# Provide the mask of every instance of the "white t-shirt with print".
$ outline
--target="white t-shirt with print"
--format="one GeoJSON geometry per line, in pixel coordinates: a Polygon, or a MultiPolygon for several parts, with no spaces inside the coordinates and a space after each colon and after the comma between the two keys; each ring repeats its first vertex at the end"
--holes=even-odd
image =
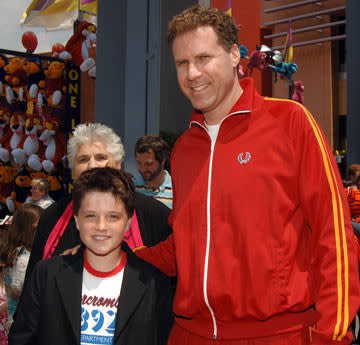
{"type": "Polygon", "coordinates": [[[123,251],[121,261],[117,267],[112,271],[108,272],[100,272],[91,267],[86,258],[86,253],[84,256],[84,262],[81,311],[81,328],[80,345],[109,344],[113,344],[113,338],[115,330],[118,303],[123,277],[124,269],[126,262],[126,255],[123,251]]]}

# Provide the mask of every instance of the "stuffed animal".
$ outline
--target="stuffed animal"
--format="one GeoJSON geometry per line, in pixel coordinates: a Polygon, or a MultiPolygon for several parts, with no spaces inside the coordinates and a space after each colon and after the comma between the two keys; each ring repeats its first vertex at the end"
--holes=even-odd
{"type": "MultiPolygon", "coordinates": [[[[25,117],[25,113],[21,111],[16,111],[11,115],[10,120],[11,138],[8,144],[0,149],[0,160],[3,162],[8,162],[10,157],[10,153],[18,148],[22,148],[23,144],[25,140],[24,129],[25,117]]],[[[25,152],[19,152],[19,155],[16,155],[13,157],[15,162],[20,165],[23,165],[25,162],[25,152]]]]}
{"type": "Polygon", "coordinates": [[[44,71],[43,66],[40,59],[36,57],[32,57],[25,63],[24,68],[27,74],[28,78],[27,89],[28,95],[28,99],[32,101],[36,101],[37,95],[40,89],[44,90],[46,85],[44,71]]]}
{"type": "MultiPolygon", "coordinates": [[[[25,123],[25,130],[26,138],[23,145],[23,149],[27,157],[29,157],[33,155],[37,155],[41,157],[44,151],[43,143],[39,142],[39,138],[38,133],[42,130],[41,117],[35,114],[31,114],[27,119],[25,123]]],[[[41,164],[34,166],[29,165],[29,159],[27,164],[34,170],[38,171],[42,170],[41,164]]]]}
{"type": "Polygon", "coordinates": [[[8,84],[9,84],[5,90],[7,102],[11,104],[15,100],[17,99],[24,102],[24,90],[27,84],[27,75],[24,66],[23,60],[19,57],[10,57],[8,64],[4,68],[7,73],[5,78],[8,84]]]}
{"type": "Polygon", "coordinates": [[[62,176],[59,173],[57,169],[54,169],[48,176],[47,178],[49,182],[49,193],[50,197],[56,201],[59,200],[65,196],[64,184],[64,180],[62,176]]]}
{"type": "Polygon", "coordinates": [[[5,95],[5,90],[7,83],[6,79],[7,73],[5,69],[5,67],[8,63],[8,59],[4,54],[0,54],[0,95],[5,95]]]}
{"type": "Polygon", "coordinates": [[[20,170],[15,177],[15,185],[13,191],[10,196],[6,200],[6,204],[10,212],[13,212],[20,206],[24,203],[31,189],[31,179],[30,174],[28,170],[24,168],[24,169],[20,170]]]}
{"type": "Polygon", "coordinates": [[[249,61],[247,65],[247,69],[248,68],[250,72],[250,76],[252,75],[253,69],[254,68],[256,68],[260,70],[261,71],[265,70],[267,66],[267,64],[266,60],[267,56],[265,52],[259,50],[255,50],[250,54],[249,61]]]}
{"type": "Polygon", "coordinates": [[[41,106],[46,103],[50,106],[55,106],[59,105],[62,99],[62,94],[66,91],[65,74],[65,64],[61,62],[57,61],[52,61],[48,67],[45,71],[45,75],[47,80],[47,85],[45,90],[45,94],[46,100],[39,98],[38,97],[38,101],[41,106]]]}
{"type": "Polygon", "coordinates": [[[11,194],[13,190],[15,177],[17,175],[17,171],[14,167],[7,165],[0,165],[0,201],[5,204],[6,204],[6,200],[11,194]]]}
{"type": "MultiPolygon", "coordinates": [[[[39,138],[40,142],[41,140],[45,146],[44,160],[41,161],[42,166],[45,171],[49,173],[54,169],[54,166],[58,164],[62,159],[66,152],[66,143],[64,134],[60,130],[59,120],[55,118],[47,118],[44,123],[44,129],[39,138]]],[[[28,164],[38,164],[37,161],[39,159],[32,155],[29,159],[28,164]]]]}
{"type": "Polygon", "coordinates": [[[9,125],[9,121],[11,114],[10,110],[8,108],[4,107],[0,107],[0,147],[4,147],[8,145],[10,140],[11,135],[11,131],[9,125]]]}
{"type": "Polygon", "coordinates": [[[304,96],[303,94],[304,90],[304,86],[302,81],[300,80],[293,82],[293,94],[291,98],[293,100],[298,102],[302,104],[304,104],[304,96]]]}
{"type": "Polygon", "coordinates": [[[94,24],[84,21],[78,25],[76,33],[72,35],[68,41],[65,46],[65,50],[59,54],[60,58],[67,60],[71,59],[74,63],[78,65],[83,72],[87,71],[90,76],[95,77],[96,71],[95,60],[89,56],[89,48],[93,47],[96,43],[96,27],[94,24]]]}

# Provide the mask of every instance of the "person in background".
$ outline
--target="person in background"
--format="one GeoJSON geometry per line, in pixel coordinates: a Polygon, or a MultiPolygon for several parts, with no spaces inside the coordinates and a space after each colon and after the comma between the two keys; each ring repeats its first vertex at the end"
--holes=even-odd
{"type": "Polygon", "coordinates": [[[0,259],[5,267],[5,287],[7,299],[8,314],[7,331],[8,331],[13,321],[13,317],[21,294],[24,282],[25,274],[32,248],[36,230],[40,216],[43,210],[40,206],[33,204],[22,204],[15,212],[13,216],[12,222],[6,232],[5,242],[3,247],[0,252],[0,259]]]}
{"type": "Polygon", "coordinates": [[[348,326],[358,310],[360,301],[358,267],[349,212],[337,165],[325,136],[308,110],[300,104],[290,100],[262,97],[257,93],[253,78],[239,79],[238,69],[240,60],[238,27],[232,17],[219,9],[197,6],[187,9],[173,18],[169,24],[168,43],[174,58],[179,86],[194,108],[188,128],[176,142],[171,155],[171,170],[173,189],[173,207],[170,218],[174,233],[156,247],[139,249],[135,253],[169,275],[177,274],[178,280],[174,302],[175,323],[169,338],[168,345],[248,345],[252,344],[283,345],[302,345],[349,344],[353,338],[348,326]]]}
{"type": "MultiPolygon", "coordinates": [[[[114,168],[121,169],[121,165],[125,156],[125,151],[121,139],[112,128],[100,123],[79,124],[74,130],[67,144],[67,153],[68,163],[72,173],[74,181],[78,179],[81,173],[92,168],[109,166],[114,168]]],[[[75,225],[75,220],[73,216],[73,207],[72,196],[70,195],[56,202],[44,211],[40,219],[26,275],[27,280],[35,264],[39,261],[61,253],[80,244],[80,237],[75,225]]],[[[168,224],[169,209],[157,200],[136,192],[135,211],[130,228],[125,234],[125,240],[131,248],[144,245],[154,245],[166,239],[172,231],[168,224]]]]}
{"type": "Polygon", "coordinates": [[[135,146],[135,154],[139,173],[135,180],[135,184],[137,191],[144,194],[155,198],[163,203],[170,208],[172,208],[172,188],[171,177],[169,173],[165,168],[166,165],[170,157],[170,147],[167,142],[158,136],[147,135],[139,138],[135,146]]]}
{"type": "Polygon", "coordinates": [[[349,166],[348,171],[348,177],[351,182],[351,186],[355,188],[358,188],[357,182],[360,176],[360,164],[353,164],[349,166]]]}
{"type": "Polygon", "coordinates": [[[31,196],[28,197],[25,201],[25,203],[29,203],[37,205],[45,209],[51,205],[55,202],[48,194],[49,190],[49,181],[46,179],[43,178],[39,179],[33,179],[31,182],[31,196]]]}
{"type": "Polygon", "coordinates": [[[136,257],[130,250],[122,251],[122,244],[125,232],[129,229],[135,206],[135,188],[130,175],[118,169],[106,167],[87,170],[75,181],[73,194],[75,221],[83,246],[75,256],[58,256],[37,263],[31,276],[24,289],[23,297],[19,304],[17,314],[9,335],[9,345],[62,345],[87,344],[100,345],[104,344],[123,345],[166,345],[171,323],[171,292],[169,279],[155,268],[136,257]]]}

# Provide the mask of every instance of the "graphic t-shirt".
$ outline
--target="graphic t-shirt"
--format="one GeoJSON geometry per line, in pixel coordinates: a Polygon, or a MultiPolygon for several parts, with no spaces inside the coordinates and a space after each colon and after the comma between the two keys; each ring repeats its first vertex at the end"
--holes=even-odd
{"type": "Polygon", "coordinates": [[[113,338],[115,330],[117,309],[123,277],[124,267],[126,263],[126,255],[123,251],[121,261],[115,269],[109,272],[100,272],[91,267],[86,258],[86,253],[84,256],[84,265],[82,291],[81,320],[81,332],[80,345],[97,344],[113,344],[113,338]]]}

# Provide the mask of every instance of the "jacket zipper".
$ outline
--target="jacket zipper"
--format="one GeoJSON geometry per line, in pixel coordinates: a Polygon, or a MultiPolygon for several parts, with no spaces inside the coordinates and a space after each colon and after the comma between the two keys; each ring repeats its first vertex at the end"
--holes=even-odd
{"type": "MultiPolygon", "coordinates": [[[[212,174],[213,156],[215,144],[217,140],[217,135],[215,140],[211,140],[211,150],[209,166],[208,182],[207,199],[207,234],[206,249],[204,267],[204,271],[203,290],[204,300],[205,304],[210,312],[213,323],[213,340],[217,340],[217,324],[215,315],[214,311],[209,302],[207,292],[208,265],[209,261],[210,247],[211,220],[210,214],[211,200],[211,188],[212,174]]],[[[220,122],[218,132],[222,123],[225,119],[231,116],[242,113],[247,113],[251,112],[250,110],[248,111],[241,111],[232,113],[223,118],[220,122]]],[[[210,137],[207,127],[196,121],[192,121],[189,125],[190,128],[193,122],[195,123],[205,130],[210,137]]]]}
{"type": "Polygon", "coordinates": [[[210,210],[211,202],[210,204],[212,172],[213,156],[214,148],[216,140],[211,141],[211,151],[209,169],[208,185],[207,198],[207,233],[206,250],[204,267],[204,271],[203,290],[205,303],[209,310],[212,318],[213,324],[213,340],[216,340],[217,334],[217,325],[215,315],[213,310],[208,300],[207,291],[208,266],[209,259],[210,245],[210,237],[211,223],[210,210]]]}

